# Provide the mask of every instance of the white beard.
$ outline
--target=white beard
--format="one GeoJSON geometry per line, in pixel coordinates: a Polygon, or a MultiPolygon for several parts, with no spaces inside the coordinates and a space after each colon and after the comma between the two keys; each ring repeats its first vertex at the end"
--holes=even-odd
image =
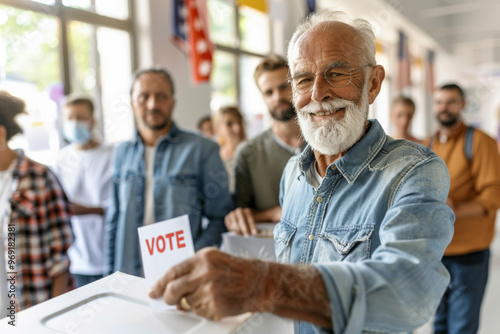
{"type": "Polygon", "coordinates": [[[357,106],[354,102],[343,99],[336,99],[332,101],[319,103],[319,102],[312,101],[302,108],[297,110],[297,117],[300,128],[305,139],[313,149],[324,155],[333,156],[345,151],[352,147],[364,134],[364,128],[368,117],[369,107],[369,98],[366,84],[362,92],[361,101],[361,105],[357,106]],[[345,107],[344,117],[340,120],[329,118],[322,120],[318,123],[312,120],[311,113],[334,111],[345,107]]]}

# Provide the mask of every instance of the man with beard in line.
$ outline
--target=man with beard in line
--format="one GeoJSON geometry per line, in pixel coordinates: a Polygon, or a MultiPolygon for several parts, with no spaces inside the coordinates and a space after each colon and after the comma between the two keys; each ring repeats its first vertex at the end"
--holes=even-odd
{"type": "Polygon", "coordinates": [[[288,66],[284,59],[276,55],[272,55],[263,59],[256,68],[254,74],[254,79],[260,91],[273,119],[273,127],[241,145],[235,156],[235,187],[234,200],[237,208],[225,217],[226,228],[234,233],[246,236],[258,234],[256,222],[279,222],[281,217],[281,207],[279,203],[279,184],[284,167],[292,156],[301,152],[305,145],[301,137],[300,129],[297,123],[295,110],[291,102],[292,94],[291,87],[287,80],[288,66]]]}
{"type": "Polygon", "coordinates": [[[213,319],[245,312],[268,312],[298,320],[295,324],[295,333],[312,333],[314,327],[320,333],[409,332],[427,321],[435,311],[449,281],[449,275],[440,260],[453,234],[453,211],[445,204],[449,187],[449,177],[445,163],[431,150],[408,141],[397,141],[386,135],[377,120],[367,120],[369,106],[379,93],[385,72],[375,59],[375,37],[369,24],[364,19],[348,20],[342,12],[323,11],[312,15],[300,25],[291,40],[288,51],[293,99],[302,132],[309,145],[302,153],[290,159],[283,173],[280,196],[283,210],[281,219],[274,231],[278,263],[234,257],[212,249],[206,249],[168,271],[153,287],[150,296],[154,298],[162,296],[165,302],[185,309],[189,305],[196,314],[213,319]]]}
{"type": "Polygon", "coordinates": [[[461,116],[466,104],[463,91],[457,84],[446,84],[436,90],[434,96],[434,113],[439,123],[439,127],[436,134],[428,140],[427,146],[433,149],[447,164],[450,175],[450,190],[447,202],[456,215],[454,236],[444,255],[442,262],[450,273],[451,281],[439,306],[434,323],[434,333],[474,333],[478,331],[481,305],[487,283],[490,253],[489,247],[494,237],[496,214],[500,204],[500,159],[494,139],[478,129],[466,125],[461,116]]]}
{"type": "Polygon", "coordinates": [[[161,68],[151,68],[136,72],[131,87],[131,103],[137,127],[137,133],[135,138],[120,145],[116,150],[114,160],[113,185],[110,206],[108,210],[105,223],[107,260],[105,271],[108,275],[116,271],[143,277],[142,265],[137,228],[183,215],[188,213],[195,250],[210,246],[218,246],[221,241],[221,234],[226,231],[223,218],[233,208],[231,197],[229,193],[227,173],[220,158],[218,144],[196,134],[179,129],[172,119],[173,110],[176,102],[174,94],[174,83],[169,72],[161,68]],[[202,217],[208,218],[208,226],[202,229],[202,217]]]}

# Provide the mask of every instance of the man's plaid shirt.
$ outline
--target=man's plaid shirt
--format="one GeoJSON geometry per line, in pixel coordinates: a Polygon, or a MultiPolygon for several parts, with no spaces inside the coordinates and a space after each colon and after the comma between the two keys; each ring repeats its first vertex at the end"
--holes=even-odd
{"type": "Polygon", "coordinates": [[[18,181],[17,190],[11,195],[11,213],[9,225],[15,225],[16,267],[16,305],[19,311],[51,298],[52,278],[69,270],[69,259],[67,255],[67,251],[73,239],[70,220],[71,214],[68,201],[58,181],[52,172],[45,166],[28,159],[18,150],[18,157],[12,178],[18,181]]]}

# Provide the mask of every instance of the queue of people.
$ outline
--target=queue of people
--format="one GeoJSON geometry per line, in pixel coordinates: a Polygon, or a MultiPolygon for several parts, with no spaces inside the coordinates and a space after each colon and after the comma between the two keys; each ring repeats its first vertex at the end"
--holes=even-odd
{"type": "MultiPolygon", "coordinates": [[[[9,139],[22,131],[15,119],[25,108],[23,101],[0,91],[0,244],[6,255],[0,257],[0,274],[9,270],[8,244],[13,232],[19,245],[14,262],[19,273],[17,309],[24,309],[65,292],[71,286],[79,287],[117,271],[143,277],[137,228],[188,213],[196,255],[171,269],[152,287],[150,298],[163,298],[165,302],[214,320],[247,312],[269,312],[295,320],[296,333],[410,332],[434,316],[435,333],[477,333],[481,303],[485,291],[496,213],[500,206],[500,157],[494,140],[480,130],[466,126],[461,115],[467,101],[461,87],[447,84],[435,90],[433,111],[440,126],[428,140],[417,140],[409,131],[416,104],[404,95],[394,100],[391,114],[395,127],[394,138],[387,135],[377,120],[368,120],[369,105],[375,102],[385,78],[385,69],[375,60],[375,35],[365,19],[349,20],[343,12],[323,11],[309,16],[297,29],[288,46],[287,60],[275,55],[264,58],[255,69],[254,79],[273,120],[273,126],[252,139],[246,139],[243,115],[237,107],[224,107],[198,123],[207,138],[179,128],[173,119],[176,102],[174,80],[167,70],[155,67],[135,72],[129,96],[137,128],[136,137],[113,148],[93,137],[95,124],[92,99],[71,95],[63,105],[63,135],[71,144],[62,149],[53,171],[8,148],[9,139]],[[277,263],[237,257],[219,251],[222,233],[227,231],[246,236],[257,234],[258,222],[273,222],[277,263]]],[[[5,289],[0,289],[0,302],[7,303],[5,289]]]]}

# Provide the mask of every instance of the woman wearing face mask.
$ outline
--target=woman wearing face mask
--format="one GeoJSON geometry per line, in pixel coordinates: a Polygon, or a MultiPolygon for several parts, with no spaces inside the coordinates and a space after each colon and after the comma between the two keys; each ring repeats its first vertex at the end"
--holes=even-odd
{"type": "Polygon", "coordinates": [[[15,120],[16,116],[24,112],[25,105],[23,101],[5,92],[0,91],[0,278],[0,319],[10,314],[9,308],[12,304],[19,311],[63,293],[67,291],[69,262],[67,251],[73,239],[70,224],[70,210],[68,201],[56,178],[48,168],[25,157],[21,150],[11,150],[8,146],[9,140],[22,131],[15,120]],[[6,272],[14,273],[14,279],[7,284],[6,272]]]}
{"type": "Polygon", "coordinates": [[[245,131],[243,121],[243,116],[237,107],[221,107],[213,116],[213,120],[215,132],[218,144],[220,145],[220,155],[228,173],[229,179],[229,189],[232,194],[234,191],[234,161],[236,149],[239,144],[246,139],[245,131]]]}
{"type": "Polygon", "coordinates": [[[86,97],[75,95],[67,98],[63,108],[63,135],[71,144],[63,148],[60,152],[54,169],[66,194],[71,202],[74,215],[71,220],[75,237],[75,241],[68,252],[71,262],[70,271],[75,279],[76,288],[103,277],[104,266],[104,223],[105,213],[111,189],[112,161],[113,146],[103,145],[93,136],[95,126],[93,101],[86,97]]]}

